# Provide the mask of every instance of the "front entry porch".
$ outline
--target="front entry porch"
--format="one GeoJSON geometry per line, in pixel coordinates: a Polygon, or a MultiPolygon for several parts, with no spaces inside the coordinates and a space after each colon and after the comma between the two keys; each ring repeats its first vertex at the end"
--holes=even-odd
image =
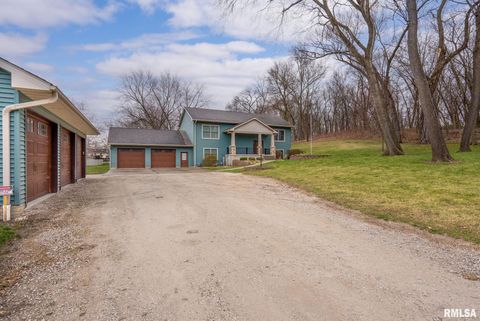
{"type": "Polygon", "coordinates": [[[225,157],[225,165],[231,166],[234,160],[239,160],[246,157],[251,158],[275,159],[276,155],[275,140],[274,135],[276,131],[267,125],[255,118],[254,118],[227,130],[226,133],[231,135],[231,142],[227,150],[225,157]],[[265,140],[268,140],[268,147],[264,147],[265,140]]]}

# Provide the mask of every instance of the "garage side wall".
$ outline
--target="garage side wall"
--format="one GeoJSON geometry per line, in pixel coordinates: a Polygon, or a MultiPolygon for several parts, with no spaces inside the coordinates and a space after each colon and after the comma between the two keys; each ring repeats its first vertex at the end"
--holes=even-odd
{"type": "MultiPolygon", "coordinates": [[[[11,157],[11,165],[10,169],[11,173],[11,183],[13,186],[14,194],[11,200],[11,204],[18,205],[25,203],[26,169],[25,162],[26,158],[25,131],[25,112],[21,110],[19,111],[15,111],[10,114],[10,121],[11,125],[10,132],[10,143],[11,149],[10,153],[11,157]]],[[[7,106],[19,102],[19,93],[15,89],[11,87],[11,77],[10,73],[0,68],[0,111],[7,106]]],[[[1,113],[0,114],[0,165],[2,162],[3,152],[1,137],[2,128],[1,113]]],[[[3,180],[2,170],[0,170],[0,185],[2,184],[3,180]]]]}
{"type": "Polygon", "coordinates": [[[181,153],[184,152],[188,153],[188,166],[191,167],[192,167],[194,163],[193,154],[193,148],[191,147],[186,147],[184,148],[176,148],[176,167],[179,168],[181,167],[181,153]]]}

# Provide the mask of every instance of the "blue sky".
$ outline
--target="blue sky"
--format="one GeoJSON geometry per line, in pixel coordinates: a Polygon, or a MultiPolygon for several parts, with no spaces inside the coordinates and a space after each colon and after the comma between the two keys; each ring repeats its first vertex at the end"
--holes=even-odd
{"type": "Polygon", "coordinates": [[[237,93],[263,74],[276,60],[284,59],[298,35],[289,31],[293,29],[287,23],[279,30],[274,8],[268,13],[260,7],[242,9],[239,13],[226,15],[216,4],[216,0],[114,0],[110,1],[76,0],[2,0],[0,15],[0,56],[10,60],[56,84],[73,100],[85,102],[88,107],[98,120],[108,120],[118,107],[117,90],[120,76],[132,70],[148,70],[154,73],[169,71],[191,81],[204,84],[211,99],[211,107],[221,109],[237,93]]]}

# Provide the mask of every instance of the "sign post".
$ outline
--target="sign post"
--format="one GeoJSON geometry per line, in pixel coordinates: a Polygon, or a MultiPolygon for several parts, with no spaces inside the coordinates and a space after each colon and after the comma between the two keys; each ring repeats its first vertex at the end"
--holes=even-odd
{"type": "Polygon", "coordinates": [[[0,194],[3,198],[3,220],[4,222],[12,220],[11,219],[11,211],[10,198],[13,193],[13,188],[10,186],[0,186],[0,194]]]}

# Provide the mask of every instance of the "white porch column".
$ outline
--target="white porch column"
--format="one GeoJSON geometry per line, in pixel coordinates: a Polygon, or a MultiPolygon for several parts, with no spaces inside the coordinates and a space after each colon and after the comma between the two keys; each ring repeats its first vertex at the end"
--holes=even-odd
{"type": "Polygon", "coordinates": [[[229,154],[232,155],[236,155],[236,148],[235,137],[235,133],[233,130],[231,133],[231,144],[229,148],[229,154]]]}
{"type": "Polygon", "coordinates": [[[258,136],[257,153],[258,155],[262,155],[263,153],[262,138],[262,134],[259,133],[258,136]]]}
{"type": "Polygon", "coordinates": [[[272,134],[270,140],[270,155],[275,156],[276,154],[275,139],[274,134],[272,134]]]}

